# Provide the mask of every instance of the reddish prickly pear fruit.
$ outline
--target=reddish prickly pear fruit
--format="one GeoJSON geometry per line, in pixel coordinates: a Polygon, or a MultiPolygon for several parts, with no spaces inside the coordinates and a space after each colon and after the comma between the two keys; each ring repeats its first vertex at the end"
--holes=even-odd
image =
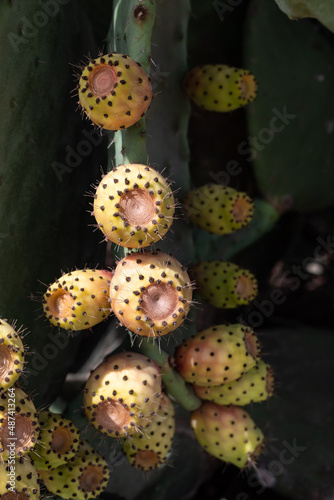
{"type": "Polygon", "coordinates": [[[40,500],[40,487],[38,481],[38,475],[37,471],[28,458],[25,456],[15,460],[11,458],[6,462],[0,462],[0,498],[3,500],[40,500]]]}
{"type": "Polygon", "coordinates": [[[272,396],[274,388],[274,377],[272,368],[261,359],[257,365],[249,370],[237,380],[217,386],[207,387],[194,385],[195,393],[202,399],[212,401],[220,405],[234,405],[243,406],[254,402],[258,402],[266,400],[272,396]]]}
{"type": "Polygon", "coordinates": [[[158,413],[152,420],[148,426],[142,432],[122,440],[122,447],[131,464],[135,467],[146,471],[156,469],[165,463],[171,448],[175,430],[175,413],[173,404],[167,395],[163,395],[158,413]]]}
{"type": "Polygon", "coordinates": [[[225,186],[221,184],[208,184],[192,190],[186,195],[183,201],[183,206],[189,219],[196,225],[207,232],[214,234],[224,235],[232,233],[248,225],[252,219],[254,211],[254,203],[247,194],[225,186]]]}
{"type": "Polygon", "coordinates": [[[174,330],[182,324],[188,313],[192,300],[192,289],[189,276],[182,264],[172,256],[159,251],[140,253],[132,253],[128,255],[118,263],[111,283],[110,294],[113,310],[120,322],[130,330],[142,336],[149,337],[157,337],[165,335],[174,330]]]}
{"type": "Polygon", "coordinates": [[[209,328],[184,341],[175,351],[175,360],[176,368],[184,379],[188,382],[205,387],[223,384],[237,379],[250,369],[254,367],[260,356],[260,351],[258,339],[252,329],[240,324],[232,325],[220,325],[209,328]]]}
{"type": "Polygon", "coordinates": [[[87,442],[81,441],[78,453],[64,465],[52,470],[38,470],[39,476],[49,491],[55,495],[58,495],[65,499],[82,500],[99,497],[102,492],[106,489],[111,473],[107,463],[87,442]]]}
{"type": "Polygon", "coordinates": [[[248,304],[256,297],[258,289],[258,284],[254,275],[247,270],[240,267],[230,262],[216,260],[214,261],[204,261],[199,263],[190,270],[190,274],[196,283],[200,295],[205,300],[215,307],[224,308],[235,308],[239,306],[248,304]]]}
{"type": "Polygon", "coordinates": [[[184,81],[184,88],[187,95],[196,105],[206,110],[220,112],[228,112],[237,109],[246,105],[255,99],[257,91],[257,83],[253,74],[248,70],[217,64],[219,65],[205,65],[194,68],[186,74],[184,81]]]}
{"type": "Polygon", "coordinates": [[[4,320],[0,318],[0,393],[5,391],[12,387],[19,377],[20,376],[24,366],[25,350],[22,341],[18,332],[4,320]]]}
{"type": "Polygon", "coordinates": [[[43,297],[43,307],[45,315],[53,325],[60,327],[66,330],[83,330],[91,327],[104,320],[110,315],[111,311],[109,300],[109,291],[110,283],[113,273],[105,270],[91,269],[78,270],[65,274],[48,287],[47,291],[43,297]]]}
{"type": "Polygon", "coordinates": [[[116,438],[129,436],[147,427],[159,408],[161,391],[161,380],[160,371],[157,364],[142,354],[131,352],[123,352],[111,356],[104,361],[91,373],[84,390],[84,405],[87,418],[103,434],[116,438]]]}
{"type": "Polygon", "coordinates": [[[21,457],[29,452],[33,450],[38,438],[39,432],[39,425],[38,414],[34,405],[30,397],[23,391],[14,386],[0,396],[0,459],[6,461],[13,456],[14,451],[16,457],[21,457]]]}
{"type": "Polygon", "coordinates": [[[82,70],[78,85],[78,91],[79,103],[88,117],[95,125],[108,130],[114,130],[124,129],[136,123],[146,112],[152,100],[152,87],[149,78],[139,63],[127,55],[109,53],[89,62],[82,70]]]}
{"type": "Polygon", "coordinates": [[[261,452],[264,445],[264,437],[262,432],[256,425],[250,416],[244,409],[237,406],[221,406],[211,402],[206,401],[200,408],[192,412],[191,417],[191,426],[197,440],[204,448],[208,453],[226,462],[231,463],[241,468],[254,463],[258,456],[261,452]]]}
{"type": "Polygon", "coordinates": [[[39,422],[41,430],[39,436],[38,442],[30,456],[36,468],[45,470],[52,469],[64,464],[75,455],[78,450],[79,444],[79,431],[70,420],[64,419],[61,415],[53,413],[49,411],[39,413],[39,422]]]}
{"type": "Polygon", "coordinates": [[[175,207],[174,196],[167,181],[155,170],[148,166],[140,164],[120,165],[104,176],[96,190],[94,205],[94,216],[106,239],[124,247],[133,248],[146,247],[163,238],[172,224],[175,207]]]}

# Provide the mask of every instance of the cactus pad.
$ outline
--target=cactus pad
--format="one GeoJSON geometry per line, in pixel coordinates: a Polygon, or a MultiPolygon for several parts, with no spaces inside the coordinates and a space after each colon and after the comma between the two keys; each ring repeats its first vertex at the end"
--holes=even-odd
{"type": "Polygon", "coordinates": [[[237,380],[218,386],[209,387],[195,386],[195,392],[200,399],[212,401],[220,405],[234,405],[243,406],[254,402],[258,402],[266,400],[272,396],[274,388],[274,380],[272,368],[261,359],[257,365],[249,370],[237,380]]]}
{"type": "Polygon", "coordinates": [[[156,337],[165,335],[174,330],[182,324],[188,313],[192,300],[192,290],[188,273],[179,261],[170,255],[159,251],[140,253],[131,253],[118,263],[111,285],[110,294],[113,310],[120,321],[130,330],[142,336],[149,337],[156,337]]]}
{"type": "Polygon", "coordinates": [[[230,262],[216,260],[214,261],[204,261],[193,267],[189,273],[196,283],[200,295],[213,306],[221,308],[235,308],[239,306],[248,304],[257,296],[258,284],[256,278],[249,271],[238,266],[230,262]]]}
{"type": "Polygon", "coordinates": [[[39,422],[41,430],[38,441],[33,451],[30,455],[36,469],[41,469],[45,470],[52,469],[64,464],[75,455],[79,446],[79,431],[74,425],[72,421],[65,419],[59,414],[55,414],[49,411],[44,411],[39,416],[39,422]]]}
{"type": "Polygon", "coordinates": [[[58,495],[65,499],[86,500],[92,498],[97,498],[105,490],[111,475],[110,471],[106,462],[87,442],[80,441],[80,447],[77,455],[70,460],[67,464],[50,471],[39,470],[39,475],[45,485],[52,494],[58,495]]]}
{"type": "Polygon", "coordinates": [[[187,215],[192,222],[202,229],[210,233],[223,235],[232,233],[248,225],[252,219],[254,210],[254,204],[247,194],[226,186],[219,184],[208,184],[192,190],[186,196],[183,201],[183,206],[187,215]]]}
{"type": "Polygon", "coordinates": [[[83,69],[79,80],[78,89],[79,102],[84,112],[95,125],[108,130],[118,130],[126,128],[136,123],[145,114],[152,100],[152,87],[149,79],[141,65],[127,55],[113,53],[109,53],[89,62],[83,69]]]}
{"type": "Polygon", "coordinates": [[[253,74],[249,71],[224,65],[204,65],[192,69],[187,74],[184,80],[184,88],[187,95],[195,104],[202,108],[210,111],[225,112],[231,111],[244,106],[255,99],[257,91],[257,83],[253,74]]]}
{"type": "Polygon", "coordinates": [[[40,488],[38,482],[38,476],[37,471],[27,457],[16,459],[14,463],[11,458],[8,462],[0,462],[0,496],[1,500],[40,500],[40,488]]]}
{"type": "Polygon", "coordinates": [[[175,355],[175,360],[176,368],[184,379],[188,382],[207,387],[209,386],[220,385],[237,379],[254,366],[259,358],[260,354],[259,342],[252,329],[240,324],[232,325],[220,325],[209,328],[184,341],[181,345],[176,348],[175,355]]]}
{"type": "Polygon", "coordinates": [[[262,431],[258,428],[249,415],[244,409],[237,406],[221,406],[211,402],[205,402],[201,408],[192,412],[191,419],[191,426],[198,441],[206,450],[210,454],[226,462],[231,463],[240,468],[242,468],[253,463],[262,450],[264,443],[264,437],[262,431]]]}
{"type": "Polygon", "coordinates": [[[92,372],[86,384],[84,391],[84,402],[85,410],[88,420],[101,432],[112,437],[127,437],[148,426],[153,417],[159,409],[161,390],[161,380],[160,371],[157,365],[147,357],[135,352],[123,352],[109,357],[92,372]]]}
{"type": "Polygon", "coordinates": [[[163,238],[172,224],[175,207],[174,197],[167,181],[154,169],[148,166],[139,164],[120,165],[104,176],[96,190],[94,205],[94,215],[99,227],[107,239],[121,246],[132,248],[145,247],[163,238]]]}
{"type": "Polygon", "coordinates": [[[21,374],[24,364],[25,353],[23,344],[18,332],[4,320],[0,318],[0,393],[3,392],[12,387],[21,374]]]}
{"type": "Polygon", "coordinates": [[[109,289],[112,273],[104,270],[90,269],[76,270],[64,275],[49,286],[43,297],[43,307],[45,315],[53,325],[60,327],[66,330],[81,330],[89,328],[102,321],[110,315],[111,311],[109,300],[109,289]]]}
{"type": "Polygon", "coordinates": [[[5,461],[15,453],[15,457],[20,457],[33,450],[38,438],[39,432],[39,425],[38,414],[31,398],[20,389],[13,387],[0,396],[0,457],[5,461]]]}

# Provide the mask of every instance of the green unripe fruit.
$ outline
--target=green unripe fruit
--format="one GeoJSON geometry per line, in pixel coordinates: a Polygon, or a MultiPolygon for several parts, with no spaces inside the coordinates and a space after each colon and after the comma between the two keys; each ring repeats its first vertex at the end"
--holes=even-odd
{"type": "Polygon", "coordinates": [[[215,307],[224,308],[235,308],[242,305],[246,305],[256,298],[258,288],[258,284],[255,276],[246,269],[243,269],[233,263],[216,260],[214,261],[204,261],[199,263],[190,270],[191,279],[194,279],[201,297],[215,307]]]}
{"type": "Polygon", "coordinates": [[[109,300],[109,289],[110,283],[113,273],[105,270],[89,269],[78,270],[65,274],[48,287],[47,291],[43,297],[43,305],[44,313],[51,323],[66,330],[83,330],[91,327],[104,320],[110,315],[111,311],[109,300]]]}
{"type": "Polygon", "coordinates": [[[208,453],[226,462],[231,463],[240,468],[242,468],[255,462],[264,445],[264,437],[262,432],[256,425],[250,416],[244,409],[237,406],[221,406],[211,402],[206,401],[202,406],[191,414],[191,426],[197,440],[208,453]]]}
{"type": "Polygon", "coordinates": [[[175,431],[175,413],[173,404],[166,394],[161,397],[161,402],[159,410],[148,426],[142,432],[122,440],[122,447],[130,463],[135,467],[146,471],[156,469],[166,462],[168,453],[170,452],[175,431]]]}
{"type": "Polygon", "coordinates": [[[0,463],[0,500],[40,500],[40,487],[38,481],[38,476],[37,471],[26,455],[25,457],[19,458],[15,460],[11,459],[7,462],[0,463]]]}
{"type": "Polygon", "coordinates": [[[161,391],[161,377],[158,365],[147,357],[135,352],[122,352],[111,356],[104,361],[91,373],[84,390],[84,405],[87,418],[100,432],[115,438],[128,436],[136,433],[149,425],[159,408],[161,391]]]}
{"type": "Polygon", "coordinates": [[[73,422],[49,411],[41,412],[39,417],[40,431],[38,442],[30,456],[36,468],[45,470],[52,469],[64,464],[75,455],[78,450],[79,444],[79,430],[74,426],[73,422]]]}
{"type": "Polygon", "coordinates": [[[225,383],[235,380],[239,378],[256,364],[260,356],[260,349],[258,340],[252,329],[240,324],[232,325],[220,325],[209,328],[186,340],[182,344],[176,348],[175,355],[175,361],[176,367],[181,375],[187,382],[202,386],[208,387],[225,383]]]}
{"type": "Polygon", "coordinates": [[[167,181],[153,168],[140,164],[119,165],[102,178],[94,197],[94,215],[99,227],[107,239],[123,247],[132,248],[147,247],[163,238],[171,226],[175,209],[175,203],[173,194],[167,181]]]}
{"type": "Polygon", "coordinates": [[[244,106],[255,99],[257,91],[257,83],[254,76],[250,71],[225,65],[204,65],[192,69],[187,74],[184,80],[184,88],[187,95],[192,101],[200,107],[206,110],[220,112],[228,112],[244,106]]]}
{"type": "Polygon", "coordinates": [[[0,318],[0,393],[5,391],[12,387],[16,381],[20,376],[24,366],[25,350],[21,339],[18,332],[4,320],[0,318]]]}
{"type": "Polygon", "coordinates": [[[192,190],[186,195],[183,201],[183,206],[188,217],[195,225],[208,232],[214,234],[224,235],[232,233],[248,225],[252,219],[254,211],[254,203],[247,194],[221,184],[208,184],[192,190]]]}
{"type": "Polygon", "coordinates": [[[272,396],[274,385],[273,371],[271,367],[260,359],[257,365],[249,370],[237,380],[219,386],[205,387],[194,385],[196,395],[204,400],[212,401],[220,405],[234,405],[243,406],[252,403],[266,400],[272,396]]]}
{"type": "Polygon", "coordinates": [[[114,130],[124,129],[136,123],[146,112],[151,102],[153,94],[150,80],[141,66],[129,56],[115,53],[109,53],[89,62],[83,69],[79,80],[78,89],[79,102],[83,110],[92,122],[103,129],[114,130]]]}

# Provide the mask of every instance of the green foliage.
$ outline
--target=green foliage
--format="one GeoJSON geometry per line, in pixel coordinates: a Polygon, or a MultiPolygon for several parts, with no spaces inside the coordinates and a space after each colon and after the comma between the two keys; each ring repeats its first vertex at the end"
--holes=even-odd
{"type": "Polygon", "coordinates": [[[334,8],[332,0],[275,0],[280,9],[292,19],[311,18],[317,19],[333,32],[334,32],[334,8]]]}

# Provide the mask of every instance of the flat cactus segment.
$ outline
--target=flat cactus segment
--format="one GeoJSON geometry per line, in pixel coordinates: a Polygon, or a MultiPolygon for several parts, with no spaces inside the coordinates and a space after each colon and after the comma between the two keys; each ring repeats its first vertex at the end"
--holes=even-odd
{"type": "Polygon", "coordinates": [[[53,469],[64,464],[74,456],[78,450],[79,444],[79,431],[70,420],[64,419],[61,415],[53,413],[49,411],[45,411],[40,413],[39,417],[40,431],[38,442],[35,447],[33,452],[30,453],[30,457],[33,461],[35,468],[44,470],[53,469]]]}
{"type": "Polygon", "coordinates": [[[30,397],[23,391],[14,386],[0,396],[0,458],[5,461],[17,457],[21,457],[34,449],[39,433],[39,418],[35,407],[30,397]]]}
{"type": "Polygon", "coordinates": [[[96,190],[94,198],[94,215],[99,227],[107,239],[123,247],[132,248],[146,247],[158,241],[165,236],[172,223],[175,209],[175,202],[173,194],[168,183],[161,174],[151,167],[139,164],[130,164],[117,167],[103,177],[96,190]]]}
{"type": "Polygon", "coordinates": [[[91,121],[101,128],[114,131],[127,128],[136,123],[145,114],[152,100],[152,87],[149,79],[141,65],[126,54],[108,53],[96,59],[91,59],[83,69],[79,80],[78,89],[79,102],[83,110],[91,121]]]}
{"type": "Polygon", "coordinates": [[[38,470],[40,478],[51,493],[58,495],[67,500],[86,500],[89,498],[97,498],[106,488],[111,475],[108,465],[104,459],[86,442],[80,440],[80,447],[77,455],[70,460],[67,464],[50,471],[38,470]]]}
{"type": "Polygon", "coordinates": [[[40,500],[40,487],[38,481],[38,472],[27,457],[23,457],[15,460],[10,459],[8,462],[0,462],[0,496],[1,500],[40,500]]]}
{"type": "Polygon", "coordinates": [[[115,438],[129,436],[148,426],[159,407],[161,392],[161,380],[160,371],[156,363],[141,354],[132,352],[123,352],[109,357],[94,370],[87,381],[84,391],[84,407],[87,418],[100,432],[115,438]]]}
{"type": "Polygon", "coordinates": [[[173,403],[166,394],[162,395],[159,410],[148,426],[142,432],[122,440],[122,447],[131,465],[139,469],[147,471],[159,468],[166,462],[168,454],[170,451],[175,431],[175,413],[173,403]]]}
{"type": "Polygon", "coordinates": [[[175,362],[177,370],[187,382],[207,387],[230,382],[239,378],[250,369],[254,367],[260,356],[260,348],[258,339],[252,329],[240,324],[232,325],[220,325],[212,327],[198,333],[193,337],[184,341],[175,351],[175,362]]]}
{"type": "Polygon", "coordinates": [[[221,184],[208,184],[189,191],[183,201],[183,206],[187,215],[192,222],[202,229],[210,233],[215,234],[224,235],[233,233],[239,229],[248,226],[252,219],[254,211],[254,203],[247,194],[221,184]]]}
{"type": "Polygon", "coordinates": [[[25,354],[25,350],[19,334],[15,329],[4,320],[0,318],[0,393],[5,391],[12,387],[20,376],[24,366],[25,354]]]}
{"type": "Polygon", "coordinates": [[[43,297],[43,306],[44,314],[54,326],[60,327],[66,330],[83,330],[91,327],[104,320],[110,315],[111,311],[109,300],[109,289],[110,283],[113,273],[105,270],[89,269],[78,270],[65,274],[48,287],[47,291],[43,297]]]}
{"type": "Polygon", "coordinates": [[[235,308],[242,305],[246,305],[256,298],[258,290],[258,284],[256,278],[249,270],[241,268],[233,263],[216,260],[214,261],[204,261],[191,268],[190,273],[191,277],[195,282],[201,296],[213,306],[221,308],[235,308]]]}
{"type": "Polygon", "coordinates": [[[113,310],[120,322],[133,332],[145,337],[157,337],[165,335],[179,327],[187,317],[192,301],[192,289],[189,276],[185,268],[177,259],[166,253],[158,251],[141,253],[134,252],[128,255],[118,263],[111,283],[110,294],[113,310]]]}
{"type": "Polygon", "coordinates": [[[251,403],[264,401],[272,396],[274,387],[274,378],[272,368],[261,359],[257,365],[252,368],[245,373],[237,380],[217,386],[209,387],[195,386],[194,388],[197,396],[204,400],[212,401],[220,405],[234,405],[243,406],[251,403]]]}
{"type": "Polygon", "coordinates": [[[302,0],[298,1],[294,0],[275,0],[277,4],[284,13],[288,15],[290,19],[297,20],[295,19],[312,18],[317,19],[325,26],[333,32],[334,32],[334,12],[331,0],[302,0]]]}
{"type": "Polygon", "coordinates": [[[217,64],[219,65],[204,65],[191,69],[186,75],[184,81],[184,88],[187,95],[196,105],[206,110],[220,112],[228,112],[237,109],[246,105],[255,99],[257,91],[257,83],[253,74],[248,70],[217,64]]]}
{"type": "Polygon", "coordinates": [[[259,429],[250,416],[244,409],[237,406],[221,406],[211,402],[204,402],[201,408],[191,413],[191,426],[198,441],[208,453],[226,462],[231,463],[240,468],[244,468],[254,462],[264,446],[264,437],[261,429],[259,429]]]}

